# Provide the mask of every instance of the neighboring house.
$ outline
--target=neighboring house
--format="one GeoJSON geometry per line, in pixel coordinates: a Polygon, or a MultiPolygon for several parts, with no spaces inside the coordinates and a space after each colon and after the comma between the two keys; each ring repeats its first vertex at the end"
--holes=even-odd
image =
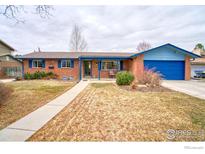
{"type": "Polygon", "coordinates": [[[196,74],[197,70],[199,72],[204,72],[205,74],[205,57],[202,56],[202,58],[198,58],[192,61],[191,62],[191,77],[196,77],[197,75],[196,74]]]}
{"type": "Polygon", "coordinates": [[[107,52],[35,52],[24,55],[22,59],[23,63],[24,73],[33,73],[37,71],[44,71],[48,72],[51,71],[57,74],[61,78],[81,79],[86,78],[106,78],[113,77],[116,72],[124,70],[132,72],[136,78],[141,78],[145,68],[149,69],[154,68],[162,74],[164,79],[171,80],[189,80],[191,73],[190,63],[190,59],[200,57],[198,55],[175,46],[171,44],[166,44],[161,46],[145,51],[137,53],[107,52]]]}
{"type": "Polygon", "coordinates": [[[205,51],[204,51],[200,49],[194,49],[193,52],[194,53],[201,56],[201,58],[197,58],[191,61],[191,77],[193,78],[197,76],[196,72],[205,72],[205,51]]]}
{"type": "Polygon", "coordinates": [[[12,52],[13,52],[16,50],[1,40],[0,41],[0,78],[4,78],[20,76],[22,75],[22,71],[21,70],[22,66],[22,62],[14,57],[12,56],[12,52]]]}

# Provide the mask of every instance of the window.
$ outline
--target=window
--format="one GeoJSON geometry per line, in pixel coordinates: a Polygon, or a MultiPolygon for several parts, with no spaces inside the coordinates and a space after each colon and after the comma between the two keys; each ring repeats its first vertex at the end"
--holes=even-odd
{"type": "Polygon", "coordinates": [[[32,63],[32,67],[36,68],[44,66],[43,65],[43,61],[41,60],[33,60],[32,63]]]}
{"type": "Polygon", "coordinates": [[[114,69],[118,69],[118,65],[117,61],[103,61],[102,64],[102,70],[109,70],[114,69]]]}
{"type": "Polygon", "coordinates": [[[9,61],[10,60],[9,56],[6,56],[6,61],[9,61]]]}
{"type": "Polygon", "coordinates": [[[61,66],[62,68],[66,68],[71,67],[71,60],[62,60],[61,62],[61,66]]]}

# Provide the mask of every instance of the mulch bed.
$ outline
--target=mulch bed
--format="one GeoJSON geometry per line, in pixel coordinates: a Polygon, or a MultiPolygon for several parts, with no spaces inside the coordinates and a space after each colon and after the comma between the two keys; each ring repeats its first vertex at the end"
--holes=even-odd
{"type": "Polygon", "coordinates": [[[130,86],[119,86],[120,88],[125,90],[130,91],[137,92],[135,91],[144,92],[172,92],[173,90],[160,86],[154,87],[136,87],[136,89],[134,89],[130,86]]]}

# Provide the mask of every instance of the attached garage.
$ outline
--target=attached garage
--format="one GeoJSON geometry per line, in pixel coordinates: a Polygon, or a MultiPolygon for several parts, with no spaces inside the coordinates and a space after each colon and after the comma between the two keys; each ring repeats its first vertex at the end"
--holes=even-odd
{"type": "Polygon", "coordinates": [[[164,45],[144,51],[135,54],[135,55],[131,56],[133,59],[133,65],[136,65],[133,70],[133,73],[136,77],[140,78],[140,74],[142,74],[143,70],[150,69],[154,69],[154,71],[159,72],[162,76],[163,79],[170,80],[189,80],[191,75],[191,70],[190,59],[194,58],[198,58],[201,57],[193,53],[180,48],[168,43],[164,45]],[[143,67],[143,69],[140,68],[143,67]]]}
{"type": "Polygon", "coordinates": [[[169,61],[153,60],[145,60],[144,63],[144,68],[147,69],[154,69],[154,71],[158,72],[163,76],[161,77],[167,80],[184,80],[185,76],[185,62],[183,61],[169,61]]]}

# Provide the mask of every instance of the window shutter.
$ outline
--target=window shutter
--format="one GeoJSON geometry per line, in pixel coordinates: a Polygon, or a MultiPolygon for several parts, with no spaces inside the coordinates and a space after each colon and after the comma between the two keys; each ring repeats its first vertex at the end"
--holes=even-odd
{"type": "Polygon", "coordinates": [[[58,68],[61,68],[61,60],[58,60],[58,68]]]}
{"type": "Polygon", "coordinates": [[[120,61],[120,69],[122,72],[123,68],[123,61],[120,61]]]}
{"type": "Polygon", "coordinates": [[[74,68],[74,60],[72,58],[71,63],[71,68],[74,68]]]}
{"type": "Polygon", "coordinates": [[[42,63],[42,68],[45,68],[45,60],[43,58],[42,63]]]}
{"type": "Polygon", "coordinates": [[[29,68],[32,68],[32,59],[29,59],[29,68]]]}

